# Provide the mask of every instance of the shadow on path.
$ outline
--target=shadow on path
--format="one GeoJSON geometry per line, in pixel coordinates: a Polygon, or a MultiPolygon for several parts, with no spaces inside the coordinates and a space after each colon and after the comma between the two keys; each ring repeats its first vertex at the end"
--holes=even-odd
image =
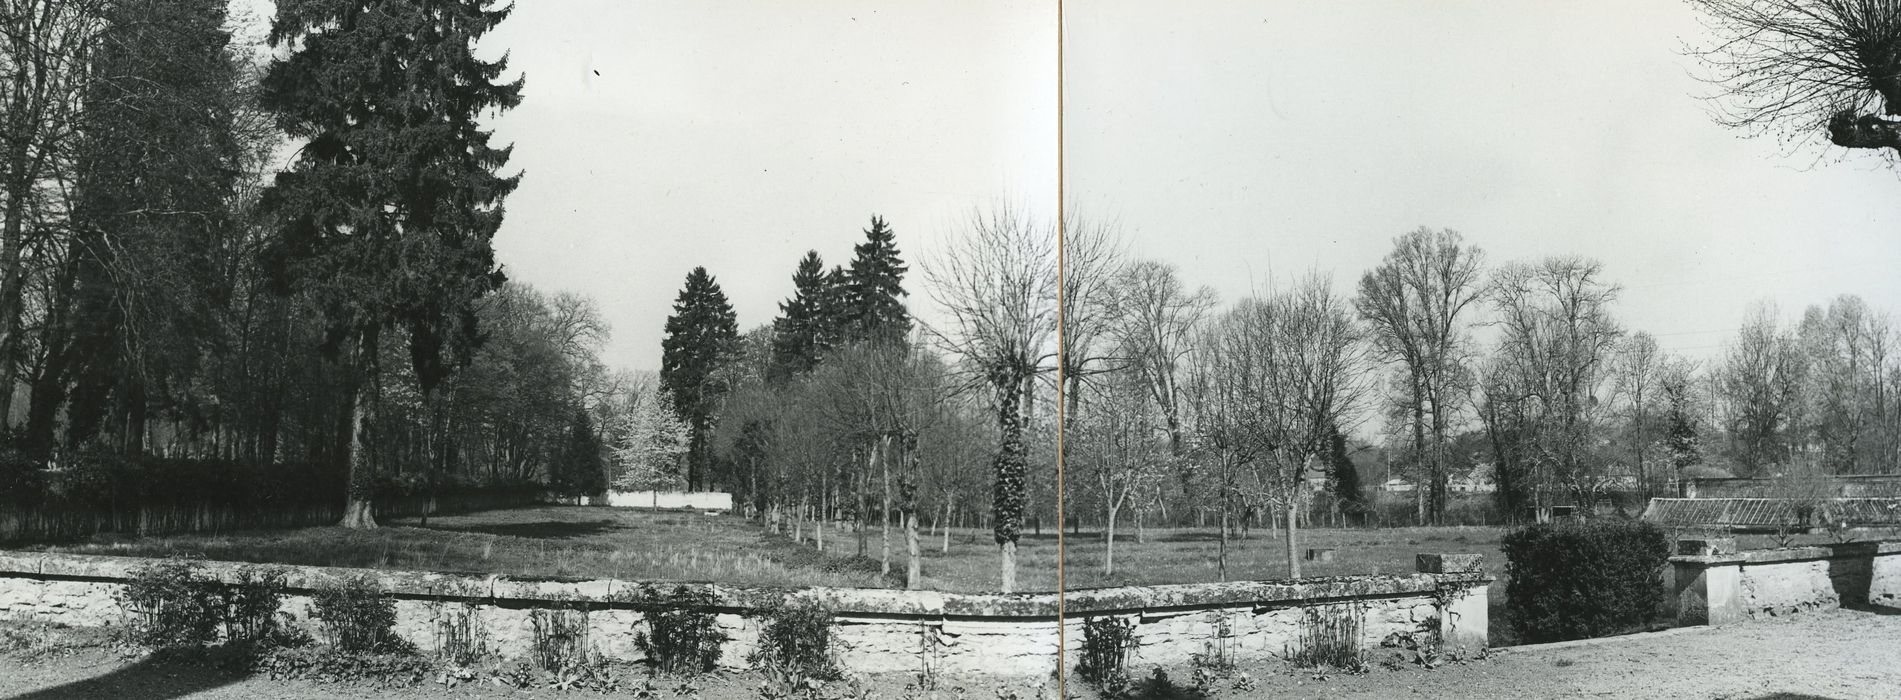
{"type": "Polygon", "coordinates": [[[184,697],[235,683],[248,678],[247,674],[203,666],[164,662],[147,658],[97,676],[12,696],[9,700],[29,700],[131,698],[159,700],[184,697]]]}

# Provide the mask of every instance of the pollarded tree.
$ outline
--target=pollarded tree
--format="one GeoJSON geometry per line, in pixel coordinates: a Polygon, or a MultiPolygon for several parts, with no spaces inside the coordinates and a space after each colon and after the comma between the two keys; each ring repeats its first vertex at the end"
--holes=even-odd
{"type": "Polygon", "coordinates": [[[306,142],[287,171],[279,174],[261,204],[275,222],[277,235],[263,255],[280,292],[307,292],[326,322],[325,354],[340,360],[357,379],[351,389],[350,487],[344,526],[375,527],[369,496],[373,466],[365,460],[365,434],[377,391],[379,344],[384,329],[398,324],[408,331],[410,359],[424,394],[429,396],[477,338],[473,302],[504,280],[494,263],[491,240],[503,217],[502,200],[518,186],[519,176],[500,177],[511,149],[494,147],[477,119],[484,114],[519,104],[522,81],[498,82],[507,60],[482,61],[473,46],[509,15],[509,8],[490,9],[484,0],[303,0],[279,3],[268,40],[289,54],[272,64],[263,81],[263,103],[291,137],[306,142]]]}
{"type": "Polygon", "coordinates": [[[1690,0],[1705,17],[1714,38],[1708,45],[1692,50],[1712,72],[1706,79],[1717,87],[1718,121],[1724,125],[1759,132],[1781,133],[1805,140],[1824,132],[1831,143],[1848,149],[1877,149],[1894,159],[1901,152],[1901,59],[1901,2],[1890,0],[1690,0]]]}
{"type": "Polygon", "coordinates": [[[904,274],[908,269],[895,245],[895,234],[882,218],[874,215],[869,228],[864,230],[866,241],[854,247],[854,257],[845,278],[847,284],[843,308],[844,332],[848,340],[887,343],[904,343],[912,330],[910,316],[901,299],[907,294],[902,285],[904,274]]]}
{"type": "Polygon", "coordinates": [[[716,280],[702,267],[696,267],[688,276],[674,306],[674,312],[666,321],[660,382],[662,388],[672,400],[675,409],[689,427],[690,437],[687,457],[686,486],[690,491],[702,488],[709,473],[711,452],[708,448],[714,410],[719,399],[729,387],[723,384],[721,367],[732,360],[738,348],[736,314],[716,280]]]}
{"type": "Polygon", "coordinates": [[[1404,368],[1404,408],[1412,440],[1412,451],[1423,463],[1428,490],[1430,515],[1435,521],[1445,514],[1448,476],[1446,445],[1461,407],[1467,403],[1471,381],[1466,369],[1468,309],[1474,306],[1483,292],[1482,253],[1476,246],[1465,245],[1461,236],[1450,229],[1434,230],[1423,227],[1399,237],[1382,263],[1361,278],[1355,306],[1371,327],[1373,342],[1383,358],[1404,368]]]}
{"type": "Polygon", "coordinates": [[[947,329],[930,329],[941,345],[960,361],[974,382],[991,391],[1000,440],[994,460],[993,521],[995,540],[1000,547],[1002,591],[1009,592],[1016,588],[1016,547],[1022,527],[1027,496],[1028,456],[1023,439],[1035,380],[1047,371],[1056,324],[1057,249],[1054,232],[1007,206],[978,213],[945,256],[925,270],[933,295],[951,321],[947,329]]]}

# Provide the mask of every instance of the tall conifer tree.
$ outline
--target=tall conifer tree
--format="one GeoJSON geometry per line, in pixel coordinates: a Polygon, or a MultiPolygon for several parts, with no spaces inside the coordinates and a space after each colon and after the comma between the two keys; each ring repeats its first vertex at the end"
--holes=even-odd
{"type": "Polygon", "coordinates": [[[503,217],[502,201],[518,184],[519,176],[499,177],[512,148],[492,146],[477,117],[518,105],[522,81],[496,82],[506,70],[506,58],[486,62],[474,56],[474,45],[509,15],[510,6],[490,10],[487,0],[300,0],[278,3],[268,41],[289,54],[271,65],[263,81],[263,102],[287,133],[306,144],[264,196],[263,207],[275,219],[276,235],[263,257],[280,293],[306,292],[326,321],[325,354],[342,361],[352,376],[347,527],[375,527],[371,506],[373,476],[364,434],[376,401],[382,331],[396,325],[407,331],[411,363],[425,396],[431,394],[450,371],[450,356],[464,356],[476,339],[473,303],[505,279],[494,264],[491,240],[503,217]]]}
{"type": "Polygon", "coordinates": [[[713,410],[726,389],[720,379],[719,367],[733,358],[738,346],[736,314],[717,282],[703,267],[696,267],[688,276],[674,306],[674,313],[666,321],[660,382],[689,428],[687,463],[687,485],[690,492],[702,489],[710,469],[709,441],[713,410]]]}
{"type": "Polygon", "coordinates": [[[881,217],[874,215],[871,220],[871,227],[865,230],[866,241],[854,247],[855,256],[846,275],[847,285],[846,337],[851,341],[903,342],[910,332],[911,321],[902,299],[907,294],[902,285],[907,269],[896,246],[894,232],[881,217]]]}
{"type": "Polygon", "coordinates": [[[800,261],[793,277],[794,295],[780,304],[781,317],[774,319],[772,357],[768,375],[770,380],[776,383],[807,372],[820,361],[821,340],[831,320],[827,316],[827,276],[817,251],[809,251],[800,261]]]}

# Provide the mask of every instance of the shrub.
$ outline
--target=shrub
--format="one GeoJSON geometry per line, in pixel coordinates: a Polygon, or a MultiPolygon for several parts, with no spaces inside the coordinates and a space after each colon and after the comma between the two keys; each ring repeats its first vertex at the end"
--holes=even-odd
{"type": "Polygon", "coordinates": [[[1133,622],[1114,617],[1088,617],[1084,619],[1081,653],[1075,670],[1079,679],[1096,689],[1106,697],[1118,697],[1127,691],[1131,682],[1126,667],[1128,656],[1135,643],[1133,622]]]}
{"type": "Polygon", "coordinates": [[[262,644],[272,646],[294,646],[302,640],[297,637],[297,631],[280,624],[280,609],[285,592],[284,572],[276,567],[259,568],[247,566],[239,569],[233,582],[223,587],[221,599],[226,640],[262,644]]]}
{"type": "Polygon", "coordinates": [[[326,643],[340,651],[356,653],[413,653],[409,644],[394,634],[395,610],[394,600],[367,577],[356,577],[344,581],[341,585],[320,590],[313,596],[311,616],[320,622],[326,643]]]}
{"type": "Polygon", "coordinates": [[[1509,577],[1506,602],[1513,629],[1526,644],[1603,636],[1624,632],[1640,627],[1655,613],[1663,596],[1662,571],[1670,553],[1668,536],[1652,523],[1627,520],[1591,520],[1579,522],[1532,525],[1507,534],[1501,543],[1506,559],[1506,572],[1509,577]]]}
{"type": "Polygon", "coordinates": [[[204,646],[216,640],[220,621],[224,619],[218,582],[206,575],[200,563],[177,559],[168,559],[132,570],[130,580],[120,593],[124,608],[132,614],[131,634],[137,643],[151,649],[192,648],[204,646]]]}
{"type": "Polygon", "coordinates": [[[631,600],[642,606],[647,629],[637,634],[636,645],[659,670],[669,673],[697,674],[713,670],[717,664],[727,637],[717,626],[715,616],[711,609],[716,602],[710,592],[694,590],[682,585],[667,594],[651,587],[642,588],[631,600]]]}
{"type": "Polygon", "coordinates": [[[758,645],[748,659],[749,663],[766,672],[770,676],[797,685],[809,680],[830,681],[842,677],[832,657],[833,616],[829,609],[811,601],[789,600],[777,606],[763,609],[756,613],[763,622],[758,645]]]}

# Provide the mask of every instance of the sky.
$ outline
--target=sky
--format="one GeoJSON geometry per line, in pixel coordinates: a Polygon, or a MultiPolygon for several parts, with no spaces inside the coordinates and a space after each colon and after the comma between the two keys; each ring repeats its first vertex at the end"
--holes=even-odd
{"type": "Polygon", "coordinates": [[[1786,320],[1839,294],[1853,293],[1890,314],[1901,313],[1901,172],[1877,158],[1750,137],[1714,123],[1697,63],[1684,54],[1685,42],[1705,42],[1702,26],[1687,3],[1649,0],[1514,2],[1195,2],[1183,4],[1094,0],[1066,6],[1064,63],[1067,196],[1094,217],[1116,219],[1136,255],[1175,263],[1188,281],[1213,286],[1225,300],[1287,284],[1311,270],[1330,274],[1344,293],[1391,249],[1392,238],[1422,226],[1453,229],[1483,249],[1490,264],[1572,253],[1602,260],[1608,278],[1625,286],[1614,311],[1627,327],[1656,334],[1660,347],[1705,360],[1716,357],[1756,300],[1774,301],[1786,320]]]}
{"type": "Polygon", "coordinates": [[[526,73],[522,105],[493,121],[498,139],[516,144],[511,165],[526,173],[493,244],[510,277],[546,291],[574,291],[596,299],[614,333],[603,357],[611,367],[657,371],[664,323],[690,269],[705,265],[733,302],[742,330],[769,322],[792,291],[791,275],[804,252],[816,249],[828,265],[847,263],[874,212],[887,220],[908,263],[909,306],[932,321],[920,267],[977,207],[1008,200],[1052,219],[1056,216],[1056,12],[1047,2],[936,3],[824,2],[627,2],[623,0],[518,1],[515,13],[484,40],[483,51],[508,50],[511,68],[526,73]]]}
{"type": "MultiPolygon", "coordinates": [[[[521,106],[486,120],[498,142],[515,145],[507,170],[523,174],[493,245],[508,278],[548,293],[571,292],[594,298],[613,332],[602,358],[611,368],[657,371],[664,323],[689,271],[705,266],[733,303],[742,331],[771,321],[792,291],[791,274],[806,251],[815,249],[829,265],[847,263],[875,213],[890,224],[908,271],[909,306],[926,322],[937,321],[920,269],[978,208],[1005,202],[1054,221],[1057,180],[1057,14],[1053,1],[929,2],[763,1],[517,0],[513,14],[479,43],[478,54],[491,59],[507,54],[511,75],[525,76],[521,106]]],[[[233,0],[234,16],[259,38],[275,6],[268,0],[233,0]]]]}
{"type": "MultiPolygon", "coordinates": [[[[1168,261],[1229,300],[1318,270],[1345,291],[1386,253],[1394,237],[1421,226],[1457,229],[1495,264],[1565,253],[1597,258],[1624,288],[1615,311],[1629,328],[1653,332],[1665,349],[1711,360],[1756,301],[1773,301],[1790,320],[1806,306],[1849,292],[1892,314],[1901,309],[1901,170],[1870,156],[1751,137],[1716,125],[1685,44],[1705,41],[1693,10],[1681,2],[1262,1],[1165,3],[1095,0],[1066,4],[1063,65],[1066,198],[1090,218],[1117,220],[1134,255],[1168,261]]],[[[843,264],[874,212],[892,223],[907,261],[913,312],[935,321],[920,270],[974,209],[1004,200],[1051,218],[1058,197],[1056,5],[1053,0],[946,2],[524,0],[480,48],[527,76],[521,106],[490,121],[525,176],[494,244],[512,280],[595,298],[614,332],[603,359],[621,369],[657,369],[663,324],[688,270],[706,265],[734,302],[742,329],[768,322],[791,291],[790,272],[807,249],[843,264]]],[[[266,17],[269,0],[235,0],[266,17]]]]}

